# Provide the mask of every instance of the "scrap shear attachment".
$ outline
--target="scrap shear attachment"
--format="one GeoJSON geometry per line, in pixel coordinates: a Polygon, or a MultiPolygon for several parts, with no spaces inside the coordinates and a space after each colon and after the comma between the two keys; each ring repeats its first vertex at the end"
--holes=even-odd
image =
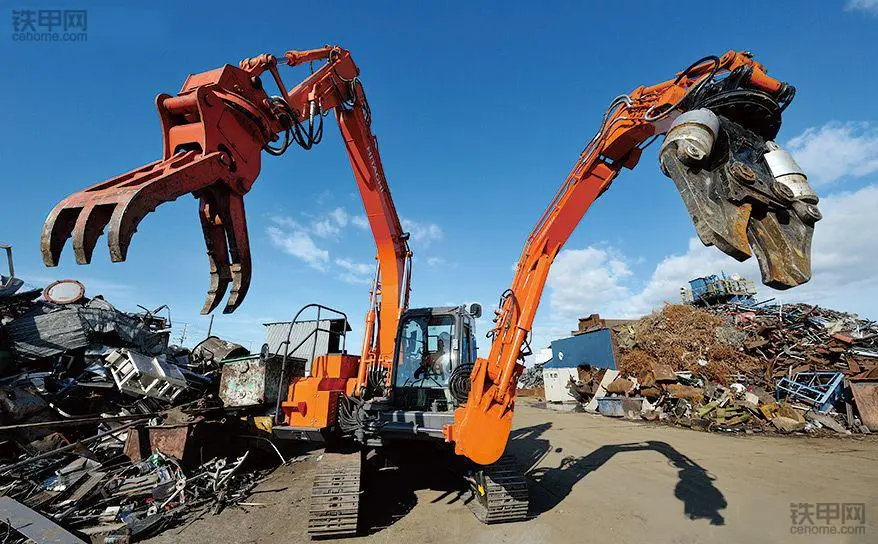
{"type": "Polygon", "coordinates": [[[719,114],[708,107],[687,111],[676,119],[668,132],[660,154],[662,171],[674,181],[693,221],[698,235],[705,245],[713,245],[737,260],[743,261],[755,254],[759,264],[763,283],[777,289],[787,289],[807,282],[811,276],[811,242],[815,224],[822,217],[817,207],[818,199],[802,171],[789,153],[770,140],[776,133],[779,123],[769,128],[742,117],[734,120],[724,115],[734,111],[717,107],[719,114]]]}

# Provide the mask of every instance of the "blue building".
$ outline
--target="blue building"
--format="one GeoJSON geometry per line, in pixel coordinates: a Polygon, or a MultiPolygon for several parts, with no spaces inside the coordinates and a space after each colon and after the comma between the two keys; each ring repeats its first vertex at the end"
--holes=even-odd
{"type": "Polygon", "coordinates": [[[579,379],[578,367],[587,365],[593,368],[616,369],[615,355],[610,331],[607,327],[573,336],[552,341],[551,345],[552,357],[543,367],[543,375],[546,400],[550,402],[560,402],[574,399],[568,394],[567,385],[571,377],[575,380],[579,379]]]}

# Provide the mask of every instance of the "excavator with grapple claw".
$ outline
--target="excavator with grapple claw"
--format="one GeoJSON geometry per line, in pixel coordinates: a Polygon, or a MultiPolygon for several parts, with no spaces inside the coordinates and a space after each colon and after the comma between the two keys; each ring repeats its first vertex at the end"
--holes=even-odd
{"type": "MultiPolygon", "coordinates": [[[[251,262],[243,200],[259,174],[262,151],[280,156],[294,143],[308,150],[322,139],[324,116],[335,113],[378,251],[361,355],[340,351],[314,356],[302,376],[291,378],[275,409],[275,436],[327,440],[327,451],[313,485],[308,532],[313,536],[342,536],[357,532],[363,451],[414,440],[429,442],[454,451],[464,461],[472,494],[469,507],[485,523],[516,521],[528,516],[527,482],[514,459],[505,452],[514,413],[516,384],[529,349],[529,335],[551,264],[591,204],[606,191],[622,168],[634,169],[647,145],[664,135],[659,155],[661,171],[675,182],[702,241],[741,261],[756,255],[764,284],[782,290],[810,280],[810,246],[815,223],[821,219],[817,196],[791,155],[774,142],[796,89],[770,76],[750,53],[733,51],[700,59],[666,82],[637,88],[612,100],[597,130],[526,241],[511,286],[502,293],[492,329],[489,355],[477,358],[474,320],[481,316],[481,306],[409,308],[412,252],[393,203],[371,125],[371,112],[351,53],[334,45],[312,51],[290,51],[279,57],[267,54],[189,77],[178,95],[159,94],[156,101],[164,137],[163,159],[68,196],[51,211],[42,232],[41,247],[46,266],[56,266],[62,249],[71,235],[77,262],[88,263],[103,229],[107,228],[112,261],[123,261],[140,220],[160,205],[191,192],[197,199],[212,277],[203,313],[216,309],[231,284],[225,312],[233,312],[243,301],[250,283],[251,262]],[[277,69],[279,64],[311,64],[311,74],[288,91],[277,69]],[[261,77],[269,75],[280,94],[269,96],[261,77]]],[[[335,310],[315,304],[304,307],[319,313],[312,334],[339,334],[320,325],[335,310]]],[[[308,338],[293,347],[288,337],[284,353],[295,352],[308,338]]],[[[286,356],[279,383],[285,384],[286,356]]]]}

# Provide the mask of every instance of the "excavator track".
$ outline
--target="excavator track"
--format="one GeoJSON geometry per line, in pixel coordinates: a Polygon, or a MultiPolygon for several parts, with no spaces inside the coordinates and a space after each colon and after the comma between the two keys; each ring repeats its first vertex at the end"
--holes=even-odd
{"type": "Polygon", "coordinates": [[[352,453],[325,453],[319,464],[318,471],[313,480],[309,508],[308,533],[311,538],[356,536],[358,528],[359,504],[361,488],[361,477],[362,459],[361,452],[357,451],[352,453]]]}
{"type": "Polygon", "coordinates": [[[488,524],[513,522],[528,519],[529,498],[527,483],[524,474],[513,456],[505,454],[501,459],[477,472],[471,482],[473,497],[467,504],[469,508],[479,521],[488,524]]]}

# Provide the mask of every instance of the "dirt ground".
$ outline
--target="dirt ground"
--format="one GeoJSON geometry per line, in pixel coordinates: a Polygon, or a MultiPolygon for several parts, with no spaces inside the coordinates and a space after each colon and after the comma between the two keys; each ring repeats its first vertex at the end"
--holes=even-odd
{"type": "MultiPolygon", "coordinates": [[[[610,419],[582,413],[559,413],[523,403],[517,408],[510,448],[523,466],[528,467],[533,519],[515,524],[484,526],[466,508],[460,482],[431,459],[416,467],[371,473],[361,505],[366,534],[343,542],[374,543],[449,543],[486,544],[539,542],[688,543],[719,542],[878,542],[878,439],[824,439],[769,436],[728,436],[610,419]],[[800,517],[810,507],[812,514],[818,503],[863,503],[865,509],[864,534],[840,534],[855,523],[830,522],[837,532],[832,536],[825,520],[792,520],[793,508],[800,517]],[[822,534],[796,534],[801,529],[822,534]]],[[[167,531],[150,541],[156,543],[248,543],[307,543],[306,516],[310,481],[317,462],[311,459],[278,469],[247,501],[266,505],[238,507],[167,531]]]]}

